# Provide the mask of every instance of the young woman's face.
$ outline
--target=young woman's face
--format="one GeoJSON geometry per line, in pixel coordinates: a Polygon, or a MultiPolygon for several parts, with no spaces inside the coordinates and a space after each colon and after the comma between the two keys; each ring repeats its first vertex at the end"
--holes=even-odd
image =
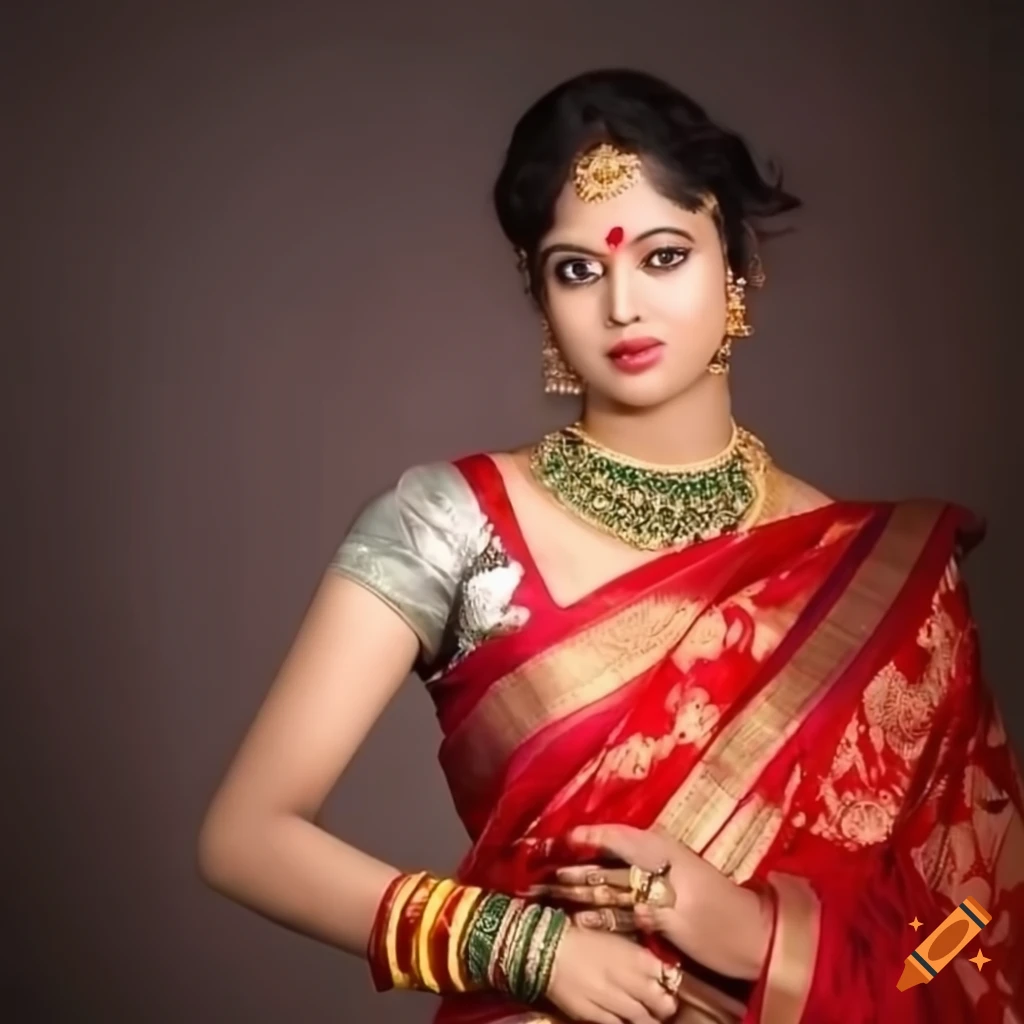
{"type": "Polygon", "coordinates": [[[726,320],[726,266],[720,235],[709,212],[689,212],[661,195],[644,178],[612,200],[590,203],[580,200],[570,182],[557,201],[553,226],[540,243],[537,273],[541,275],[543,303],[557,345],[591,391],[628,406],[644,407],[660,404],[682,393],[707,373],[707,366],[724,339],[726,320]]]}

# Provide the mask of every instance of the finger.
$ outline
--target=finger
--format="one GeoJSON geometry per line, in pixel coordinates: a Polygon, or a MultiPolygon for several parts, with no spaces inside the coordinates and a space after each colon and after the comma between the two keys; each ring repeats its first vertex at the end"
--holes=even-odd
{"type": "Polygon", "coordinates": [[[580,1017],[574,1019],[585,1021],[589,1024],[622,1024],[622,1019],[618,1016],[592,1003],[589,1007],[584,1009],[580,1017]]]}
{"type": "Polygon", "coordinates": [[[641,999],[648,1011],[657,1019],[662,1021],[672,1019],[679,1009],[679,1000],[668,992],[658,981],[650,981],[645,984],[641,999]]]}
{"type": "Polygon", "coordinates": [[[603,886],[566,886],[550,885],[544,887],[543,892],[536,895],[550,900],[592,906],[613,906],[628,907],[633,905],[634,897],[629,891],[603,886]]]}
{"type": "Polygon", "coordinates": [[[660,907],[649,904],[637,904],[633,909],[633,916],[637,929],[646,933],[650,933],[668,935],[672,934],[674,926],[677,920],[677,913],[673,908],[660,907]]]}
{"type": "Polygon", "coordinates": [[[636,932],[637,928],[631,911],[627,909],[606,907],[602,908],[576,912],[572,917],[573,922],[579,927],[593,930],[598,930],[620,934],[631,934],[636,932]]]}
{"type": "Polygon", "coordinates": [[[598,849],[608,856],[613,857],[625,863],[653,870],[666,860],[672,849],[664,838],[656,834],[624,825],[595,825],[575,829],[570,835],[571,842],[598,849]]]}
{"type": "Polygon", "coordinates": [[[602,997],[601,1001],[608,1009],[622,1020],[634,1024],[656,1024],[657,1020],[642,1002],[626,990],[615,988],[607,991],[602,997]]]}
{"type": "Polygon", "coordinates": [[[632,990],[633,994],[640,999],[652,1014],[662,1020],[672,1018],[679,1008],[679,995],[668,991],[662,981],[665,971],[662,961],[648,950],[638,947],[634,952],[635,960],[633,966],[635,972],[633,978],[640,977],[639,988],[632,990]]]}
{"type": "Polygon", "coordinates": [[[565,885],[586,885],[591,886],[608,885],[626,889],[630,889],[630,870],[626,868],[604,868],[599,866],[588,865],[562,868],[556,871],[556,878],[559,883],[565,885]]]}

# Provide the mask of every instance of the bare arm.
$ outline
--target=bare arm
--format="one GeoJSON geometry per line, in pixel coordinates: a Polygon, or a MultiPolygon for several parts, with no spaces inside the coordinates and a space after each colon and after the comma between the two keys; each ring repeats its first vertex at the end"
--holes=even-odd
{"type": "Polygon", "coordinates": [[[207,812],[199,837],[198,862],[202,878],[221,893],[292,929],[363,956],[376,910],[386,886],[399,872],[325,832],[315,821],[324,801],[375,722],[410,671],[418,651],[418,637],[404,619],[365,587],[334,573],[326,573],[283,666],[207,812]]]}

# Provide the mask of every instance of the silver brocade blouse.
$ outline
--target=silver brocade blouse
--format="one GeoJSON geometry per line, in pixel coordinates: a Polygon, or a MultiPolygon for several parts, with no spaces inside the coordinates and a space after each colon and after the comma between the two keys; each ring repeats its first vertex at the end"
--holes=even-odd
{"type": "Polygon", "coordinates": [[[526,609],[512,604],[512,596],[524,573],[521,564],[510,560],[465,476],[449,461],[414,466],[403,473],[395,485],[369,502],[357,516],[330,564],[330,568],[374,592],[406,621],[420,639],[421,653],[414,670],[423,678],[430,679],[447,670],[490,636],[520,628],[529,617],[526,609]]]}

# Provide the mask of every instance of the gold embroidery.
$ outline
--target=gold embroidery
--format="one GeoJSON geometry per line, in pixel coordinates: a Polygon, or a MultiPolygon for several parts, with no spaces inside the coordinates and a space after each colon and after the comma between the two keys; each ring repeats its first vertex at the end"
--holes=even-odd
{"type": "Polygon", "coordinates": [[[768,609],[758,607],[752,599],[764,584],[758,582],[719,606],[708,610],[697,619],[690,631],[672,655],[673,660],[682,671],[689,672],[698,661],[711,662],[720,657],[726,650],[737,645],[745,631],[749,630],[749,655],[756,661],[761,662],[773,651],[799,611],[799,607],[768,609]],[[731,608],[740,615],[729,625],[726,614],[731,608]]]}
{"type": "Polygon", "coordinates": [[[928,540],[943,507],[930,503],[906,503],[898,505],[871,555],[863,563],[830,613],[777,675],[753,697],[743,711],[718,731],[702,758],[659,815],[658,822],[665,830],[695,850],[702,851],[727,821],[763,769],[778,752],[827,692],[835,667],[866,640],[887,613],[928,540]]]}
{"type": "Polygon", "coordinates": [[[737,811],[702,856],[728,877],[739,883],[748,880],[771,848],[791,810],[794,798],[803,777],[801,766],[795,765],[790,774],[781,804],[771,804],[758,794],[748,799],[737,811]]]}
{"type": "Polygon", "coordinates": [[[672,658],[681,670],[689,671],[697,661],[713,661],[721,655],[727,643],[728,630],[725,618],[720,608],[712,608],[703,613],[694,623],[692,628],[673,653],[672,658]]]}
{"type": "Polygon", "coordinates": [[[857,775],[863,784],[876,781],[877,769],[870,771],[859,746],[859,739],[865,728],[861,723],[859,713],[855,713],[845,730],[841,739],[830,770],[830,778],[837,780],[842,778],[852,769],[856,769],[857,775]]]}
{"type": "Polygon", "coordinates": [[[930,658],[922,679],[921,685],[936,703],[940,702],[947,688],[956,654],[956,640],[958,632],[952,617],[941,605],[940,594],[945,591],[941,586],[933,600],[932,612],[920,631],[918,637],[918,645],[930,652],[930,658]]]}
{"type": "Polygon", "coordinates": [[[600,783],[610,778],[631,779],[647,778],[652,762],[662,757],[663,741],[639,734],[634,734],[621,744],[608,750],[600,759],[596,774],[600,783]]]}
{"type": "Polygon", "coordinates": [[[934,596],[932,611],[918,633],[917,644],[929,653],[928,662],[919,680],[913,683],[892,663],[885,666],[865,689],[863,701],[871,741],[880,756],[888,746],[909,768],[920,757],[931,728],[935,713],[946,693],[955,656],[956,625],[940,603],[941,586],[934,596]]]}
{"type": "Polygon", "coordinates": [[[670,736],[679,744],[698,744],[708,736],[720,720],[720,708],[710,702],[710,696],[704,688],[679,685],[671,690],[666,700],[666,708],[675,715],[670,736]]]}
{"type": "Polygon", "coordinates": [[[597,778],[602,782],[610,778],[635,779],[646,778],[654,762],[665,759],[680,745],[701,743],[710,734],[720,717],[720,708],[710,703],[709,693],[701,688],[676,686],[666,700],[666,710],[674,716],[669,731],[658,738],[638,733],[632,735],[600,756],[597,778]]]}
{"type": "Polygon", "coordinates": [[[916,761],[922,753],[940,697],[935,687],[925,682],[911,684],[905,675],[891,663],[884,667],[866,687],[863,698],[863,705],[871,740],[877,752],[882,755],[886,746],[907,764],[916,761]]]}
{"type": "Polygon", "coordinates": [[[825,803],[825,808],[811,827],[810,832],[853,851],[862,846],[873,845],[885,841],[891,833],[898,808],[898,797],[887,789],[877,793],[860,789],[852,789],[840,794],[832,784],[830,778],[823,781],[819,795],[825,803]]]}
{"type": "Polygon", "coordinates": [[[610,694],[662,660],[677,644],[705,605],[695,600],[659,594],[640,600],[531,659],[494,683],[450,738],[453,758],[459,763],[470,764],[482,778],[499,769],[507,757],[519,744],[539,729],[610,694]]]}
{"type": "MultiPolygon", "coordinates": [[[[934,717],[948,687],[955,652],[956,625],[941,604],[944,582],[934,594],[931,611],[917,634],[917,644],[930,655],[920,678],[912,682],[892,661],[883,667],[865,689],[861,703],[844,731],[828,774],[821,782],[819,796],[825,804],[811,827],[811,832],[850,849],[882,842],[888,837],[901,806],[909,779],[930,735],[934,717]],[[865,733],[878,759],[868,765],[858,742],[865,733]]],[[[921,851],[929,875],[938,871],[944,853],[934,847],[921,851]]]]}

